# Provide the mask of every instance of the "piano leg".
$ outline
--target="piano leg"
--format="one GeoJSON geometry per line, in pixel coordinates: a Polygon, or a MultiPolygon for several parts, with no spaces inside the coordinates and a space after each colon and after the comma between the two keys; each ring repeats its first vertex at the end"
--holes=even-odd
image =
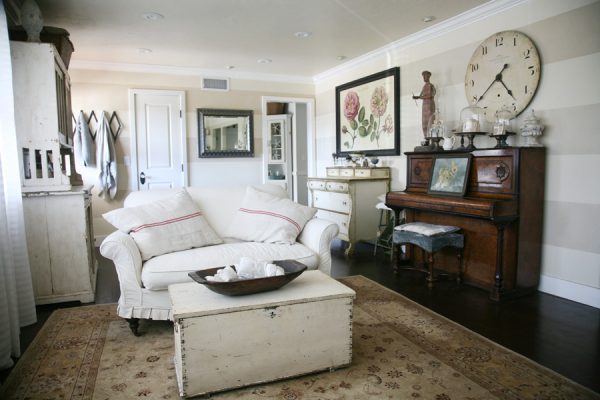
{"type": "Polygon", "coordinates": [[[495,276],[495,282],[490,294],[490,298],[495,301],[499,301],[501,297],[502,288],[503,284],[504,273],[503,268],[503,258],[504,236],[504,230],[507,223],[496,223],[497,231],[497,244],[495,276]]]}

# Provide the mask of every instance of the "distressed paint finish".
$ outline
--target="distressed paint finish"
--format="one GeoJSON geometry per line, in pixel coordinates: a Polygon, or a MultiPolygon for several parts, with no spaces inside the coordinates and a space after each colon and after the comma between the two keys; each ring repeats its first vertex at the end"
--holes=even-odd
{"type": "Polygon", "coordinates": [[[352,308],[355,295],[354,291],[319,271],[306,271],[294,281],[278,290],[246,296],[232,297],[219,295],[196,283],[170,285],[169,290],[173,307],[175,339],[175,362],[178,382],[181,396],[195,396],[349,365],[352,357],[352,308]]]}

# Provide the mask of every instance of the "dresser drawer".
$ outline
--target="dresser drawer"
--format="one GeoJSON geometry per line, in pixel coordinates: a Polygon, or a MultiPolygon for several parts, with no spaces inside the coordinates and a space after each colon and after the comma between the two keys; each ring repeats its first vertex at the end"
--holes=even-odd
{"type": "Polygon", "coordinates": [[[317,218],[331,221],[337,224],[339,228],[339,234],[346,235],[347,237],[349,230],[349,226],[350,216],[346,214],[342,214],[334,212],[323,210],[318,210],[316,214],[317,218]]]}
{"type": "Polygon", "coordinates": [[[353,177],[354,175],[354,169],[352,168],[343,168],[345,169],[340,169],[340,176],[343,177],[353,177]]]}
{"type": "Polygon", "coordinates": [[[348,185],[347,183],[339,182],[326,182],[325,186],[328,191],[332,191],[343,192],[347,193],[348,191],[348,185]]]}
{"type": "Polygon", "coordinates": [[[315,191],[313,194],[313,207],[326,210],[335,211],[343,213],[349,213],[351,209],[352,200],[348,194],[342,193],[333,192],[315,191]]]}
{"type": "Polygon", "coordinates": [[[338,168],[326,168],[326,172],[327,176],[334,177],[339,177],[340,175],[340,169],[338,168]]]}
{"type": "Polygon", "coordinates": [[[310,180],[309,180],[307,185],[309,189],[321,190],[325,190],[326,188],[326,181],[310,180]]]}

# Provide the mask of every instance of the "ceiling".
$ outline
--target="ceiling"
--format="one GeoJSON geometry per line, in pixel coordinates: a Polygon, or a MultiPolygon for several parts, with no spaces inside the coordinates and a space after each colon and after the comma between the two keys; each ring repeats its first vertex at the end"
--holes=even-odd
{"type": "Polygon", "coordinates": [[[43,15],[45,25],[63,28],[68,31],[75,48],[72,58],[72,62],[92,62],[180,67],[216,72],[241,72],[249,74],[285,75],[308,79],[357,57],[449,19],[487,2],[486,0],[202,0],[37,0],[43,15]],[[159,13],[163,18],[144,18],[143,13],[159,13]],[[295,37],[296,32],[307,32],[311,35],[306,38],[295,37]],[[424,22],[423,17],[435,16],[433,22],[424,22]],[[272,62],[260,63],[258,59],[266,59],[272,62]]]}

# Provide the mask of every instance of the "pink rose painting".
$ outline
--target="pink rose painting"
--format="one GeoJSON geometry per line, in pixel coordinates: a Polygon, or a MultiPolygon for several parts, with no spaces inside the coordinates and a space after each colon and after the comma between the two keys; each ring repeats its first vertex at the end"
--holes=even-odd
{"type": "Polygon", "coordinates": [[[352,82],[336,89],[336,94],[339,101],[338,117],[339,143],[339,151],[387,151],[391,148],[397,151],[393,133],[397,131],[395,126],[394,113],[397,108],[395,80],[399,79],[396,71],[390,70],[382,72],[379,78],[375,77],[367,82],[363,79],[358,82],[352,82]]]}
{"type": "Polygon", "coordinates": [[[360,102],[358,94],[353,91],[348,92],[344,101],[344,114],[347,120],[350,121],[354,119],[357,115],[359,111],[360,106],[360,102]]]}

